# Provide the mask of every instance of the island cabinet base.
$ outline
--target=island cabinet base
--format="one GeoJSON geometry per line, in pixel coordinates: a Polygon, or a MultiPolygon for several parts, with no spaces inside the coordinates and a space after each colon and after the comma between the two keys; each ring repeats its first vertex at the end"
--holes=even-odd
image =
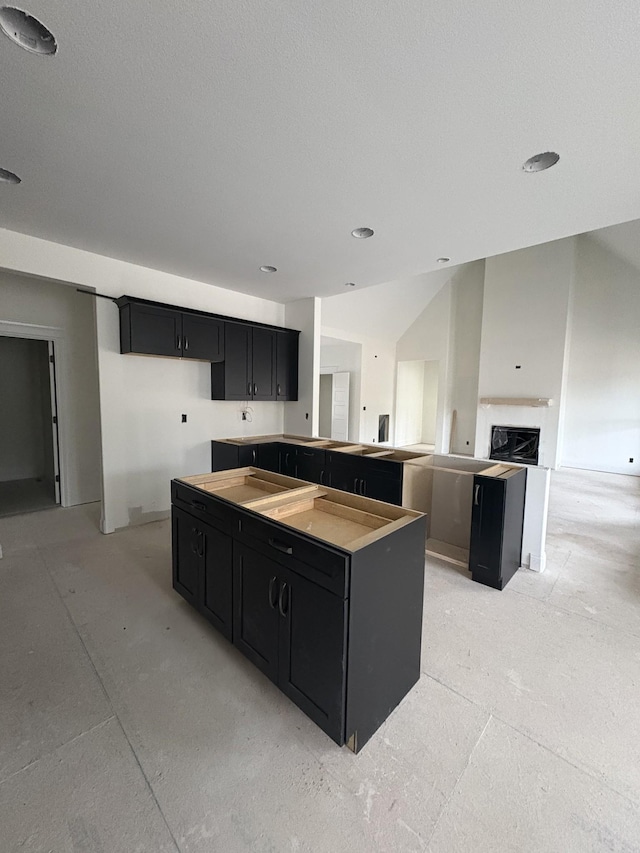
{"type": "Polygon", "coordinates": [[[419,679],[423,604],[425,518],[421,514],[250,468],[172,482],[174,588],[228,638],[259,669],[338,744],[359,751],[419,679]],[[209,481],[196,484],[185,482],[208,477],[209,481]]]}

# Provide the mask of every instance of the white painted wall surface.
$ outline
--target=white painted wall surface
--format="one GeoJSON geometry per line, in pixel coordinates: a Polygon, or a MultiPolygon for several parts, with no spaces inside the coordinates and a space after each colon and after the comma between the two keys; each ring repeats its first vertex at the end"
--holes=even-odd
{"type": "Polygon", "coordinates": [[[45,451],[44,444],[45,428],[43,416],[43,393],[48,385],[47,342],[0,336],[0,482],[44,477],[45,471],[45,451]]]}
{"type": "Polygon", "coordinates": [[[333,379],[331,373],[321,374],[320,379],[319,404],[319,436],[326,437],[330,437],[331,431],[331,421],[332,403],[333,379]]]}
{"type": "Polygon", "coordinates": [[[640,270],[599,242],[588,237],[579,237],[578,244],[567,389],[565,426],[562,465],[608,472],[640,475],[640,270]]]}
{"type": "MultiPolygon", "coordinates": [[[[170,507],[170,477],[210,471],[210,439],[218,437],[283,432],[284,407],[297,404],[261,403],[253,404],[253,422],[243,422],[240,417],[241,403],[210,401],[210,367],[205,363],[119,354],[119,326],[117,306],[99,298],[95,302],[97,329],[101,422],[89,433],[94,443],[102,433],[103,488],[103,516],[101,524],[104,533],[137,522],[166,516],[170,507]],[[182,412],[189,416],[186,425],[181,423],[182,412]]],[[[0,229],[0,263],[5,267],[74,284],[116,297],[125,294],[275,325],[284,325],[284,305],[265,300],[53,243],[0,229]]],[[[79,295],[69,288],[76,303],[93,312],[94,299],[79,295]]],[[[40,282],[44,294],[53,286],[50,282],[40,282]]],[[[86,409],[78,411],[78,423],[84,422],[86,409]]],[[[98,498],[99,493],[91,493],[90,501],[98,498]]]]}
{"type": "Polygon", "coordinates": [[[453,314],[451,348],[452,354],[452,385],[451,408],[456,410],[456,423],[453,436],[452,453],[472,454],[474,449],[478,401],[478,387],[483,304],[485,263],[483,260],[462,266],[457,271],[453,280],[453,314]]]}
{"type": "Polygon", "coordinates": [[[423,390],[422,427],[422,432],[421,443],[435,444],[437,417],[438,389],[439,375],[439,362],[435,361],[425,361],[423,370],[424,376],[423,390]]]}
{"type": "Polygon", "coordinates": [[[299,346],[299,398],[297,402],[284,403],[284,432],[301,435],[318,435],[319,427],[319,395],[321,300],[317,298],[308,298],[289,303],[284,308],[284,325],[301,331],[299,346]]]}
{"type": "Polygon", "coordinates": [[[412,445],[422,442],[423,420],[424,370],[425,365],[424,361],[399,361],[397,365],[397,388],[396,397],[395,440],[398,446],[412,445]]]}
{"type": "Polygon", "coordinates": [[[575,240],[571,238],[486,259],[478,393],[479,397],[544,397],[554,399],[550,409],[511,407],[480,406],[478,410],[474,456],[488,456],[491,425],[521,425],[541,428],[540,464],[555,468],[558,464],[566,345],[575,254],[575,240]]]}
{"type": "MultiPolygon", "coordinates": [[[[101,495],[100,474],[100,418],[95,326],[93,299],[76,293],[75,289],[56,282],[36,280],[5,271],[0,273],[0,321],[58,327],[64,339],[65,358],[59,360],[58,369],[62,371],[66,397],[59,399],[60,432],[66,449],[66,480],[63,484],[69,506],[99,500],[101,495]]],[[[5,264],[5,259],[0,251],[1,262],[5,264]]]]}
{"type": "Polygon", "coordinates": [[[449,452],[451,377],[450,341],[452,317],[452,287],[450,282],[441,289],[400,339],[397,345],[397,361],[409,361],[414,360],[435,361],[439,362],[437,416],[436,421],[435,450],[439,453],[449,452]]]}

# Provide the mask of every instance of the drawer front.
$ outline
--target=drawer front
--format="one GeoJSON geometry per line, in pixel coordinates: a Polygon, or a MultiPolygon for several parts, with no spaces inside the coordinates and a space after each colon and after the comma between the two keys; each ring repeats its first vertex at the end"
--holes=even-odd
{"type": "Polygon", "coordinates": [[[296,532],[265,520],[243,513],[240,519],[239,531],[233,534],[269,558],[342,597],[347,597],[349,556],[332,549],[327,545],[310,541],[296,532]]]}
{"type": "Polygon", "coordinates": [[[215,497],[205,494],[199,490],[172,480],[171,492],[172,504],[184,510],[202,521],[215,521],[216,525],[224,532],[232,533],[233,521],[234,510],[215,497]]]}

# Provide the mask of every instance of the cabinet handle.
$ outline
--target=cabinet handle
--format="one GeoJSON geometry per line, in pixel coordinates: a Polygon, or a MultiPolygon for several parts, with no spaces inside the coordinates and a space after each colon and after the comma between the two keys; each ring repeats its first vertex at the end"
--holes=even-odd
{"type": "Polygon", "coordinates": [[[273,595],[274,589],[277,579],[274,575],[269,582],[268,595],[269,605],[271,609],[275,609],[277,605],[277,602],[273,595]]]}
{"type": "Polygon", "coordinates": [[[288,467],[289,463],[289,452],[286,452],[285,455],[285,467],[288,467]]]}
{"type": "Polygon", "coordinates": [[[257,384],[254,384],[254,395],[257,395],[258,391],[258,387],[257,384]]]}
{"type": "Polygon", "coordinates": [[[477,506],[479,505],[479,495],[480,485],[476,484],[474,490],[474,505],[477,506]]]}
{"type": "Polygon", "coordinates": [[[281,542],[274,538],[269,538],[268,542],[270,546],[283,553],[290,555],[293,553],[293,548],[285,543],[281,542]]]}
{"type": "Polygon", "coordinates": [[[288,611],[288,595],[287,598],[287,606],[286,611],[284,605],[284,599],[285,593],[288,587],[287,583],[283,582],[280,588],[279,601],[278,605],[280,613],[282,617],[286,618],[288,611]]]}
{"type": "Polygon", "coordinates": [[[354,478],[354,481],[353,492],[357,494],[358,492],[358,478],[354,478]]]}
{"type": "Polygon", "coordinates": [[[181,348],[181,336],[179,335],[178,334],[176,343],[176,347],[179,351],[181,348]]]}
{"type": "Polygon", "coordinates": [[[193,500],[192,502],[191,500],[191,505],[195,508],[201,511],[206,511],[207,508],[205,504],[199,501],[193,500]]]}
{"type": "Polygon", "coordinates": [[[362,496],[366,496],[366,481],[364,480],[360,480],[360,493],[362,496]]]}
{"type": "Polygon", "coordinates": [[[251,395],[251,384],[249,381],[248,386],[248,393],[250,397],[251,395]]]}
{"type": "Polygon", "coordinates": [[[281,386],[279,383],[277,386],[277,395],[280,396],[281,394],[281,386]]]}
{"type": "Polygon", "coordinates": [[[183,343],[183,347],[184,351],[187,351],[189,347],[188,339],[185,335],[183,343]]]}
{"type": "Polygon", "coordinates": [[[198,539],[199,543],[197,554],[199,557],[203,558],[205,554],[205,537],[203,531],[198,531],[198,539]]]}
{"type": "Polygon", "coordinates": [[[199,531],[194,526],[191,533],[195,535],[195,539],[192,540],[190,544],[190,549],[192,553],[199,556],[198,541],[199,531]]]}
{"type": "Polygon", "coordinates": [[[323,469],[320,473],[320,484],[323,485],[324,470],[323,469]]]}
{"type": "Polygon", "coordinates": [[[256,463],[256,449],[253,449],[252,452],[252,464],[255,465],[256,463]]]}

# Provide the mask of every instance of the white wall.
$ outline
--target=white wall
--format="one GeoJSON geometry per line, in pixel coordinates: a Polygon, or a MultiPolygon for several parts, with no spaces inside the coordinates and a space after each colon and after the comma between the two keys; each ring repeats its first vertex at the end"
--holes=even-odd
{"type": "MultiPolygon", "coordinates": [[[[361,408],[361,388],[362,348],[360,344],[321,336],[320,363],[320,373],[348,372],[350,376],[349,411],[349,440],[359,441],[361,408]]],[[[319,434],[324,435],[322,424],[320,424],[319,434]]]]}
{"type": "Polygon", "coordinates": [[[44,477],[45,471],[45,427],[43,415],[43,392],[48,391],[43,385],[48,386],[47,342],[0,336],[0,482],[44,477]]]}
{"type": "MultiPolygon", "coordinates": [[[[117,306],[99,298],[96,303],[103,470],[103,532],[110,532],[125,525],[166,516],[170,508],[170,478],[210,470],[210,439],[232,435],[283,432],[284,408],[296,403],[253,403],[253,422],[240,421],[241,403],[210,401],[210,367],[205,363],[119,354],[119,326],[117,306]],[[182,412],[189,416],[186,425],[181,423],[182,412]]],[[[284,325],[284,305],[64,246],[0,229],[0,264],[5,267],[82,286],[110,296],[130,295],[275,325],[284,325]]],[[[94,311],[94,299],[76,294],[70,289],[76,302],[94,311]]],[[[93,442],[99,439],[100,426],[91,433],[93,442]]],[[[77,415],[81,422],[86,414],[82,408],[77,415]]],[[[51,282],[44,282],[43,289],[52,288],[51,282]]],[[[291,322],[291,328],[302,328],[291,322]]]]}
{"type": "Polygon", "coordinates": [[[55,282],[37,280],[6,272],[0,272],[0,321],[54,327],[60,330],[64,356],[57,360],[63,386],[59,389],[58,400],[61,441],[64,446],[63,490],[70,505],[100,500],[100,418],[94,311],[93,299],[76,293],[75,289],[55,282]]]}
{"type": "Polygon", "coordinates": [[[484,260],[462,266],[458,269],[453,280],[453,316],[451,345],[452,355],[452,385],[451,408],[456,411],[456,420],[451,451],[455,453],[472,454],[474,450],[478,400],[478,387],[484,287],[485,263],[484,260]]]}
{"type": "Polygon", "coordinates": [[[480,397],[553,398],[553,405],[549,409],[518,406],[481,406],[478,410],[474,456],[488,457],[491,425],[502,425],[541,427],[540,464],[555,468],[559,462],[559,446],[565,377],[565,361],[575,256],[575,240],[570,238],[487,259],[485,263],[485,274],[478,393],[480,397]]]}
{"type": "Polygon", "coordinates": [[[320,374],[319,411],[319,435],[323,437],[331,437],[331,432],[332,399],[333,395],[333,379],[331,373],[320,374]]]}
{"type": "Polygon", "coordinates": [[[578,244],[566,402],[566,412],[562,464],[571,467],[640,475],[640,270],[590,237],[579,237],[578,244]]]}
{"type": "Polygon", "coordinates": [[[452,318],[452,286],[450,282],[440,290],[427,307],[417,318],[397,343],[397,361],[425,360],[439,362],[437,416],[436,421],[435,449],[437,453],[448,452],[449,448],[451,379],[450,360],[450,342],[452,318]]]}
{"type": "Polygon", "coordinates": [[[424,362],[423,404],[422,413],[422,430],[421,443],[435,444],[437,417],[438,387],[439,373],[439,363],[435,361],[424,362]]]}
{"type": "Polygon", "coordinates": [[[291,434],[306,435],[318,435],[319,427],[319,388],[321,302],[320,298],[309,298],[289,303],[284,307],[284,322],[287,327],[301,330],[299,346],[299,401],[284,404],[284,431],[291,434]]]}
{"type": "Polygon", "coordinates": [[[425,363],[421,361],[399,361],[397,365],[397,382],[395,428],[395,440],[399,446],[410,445],[420,443],[422,439],[423,414],[424,374],[425,363]]]}

